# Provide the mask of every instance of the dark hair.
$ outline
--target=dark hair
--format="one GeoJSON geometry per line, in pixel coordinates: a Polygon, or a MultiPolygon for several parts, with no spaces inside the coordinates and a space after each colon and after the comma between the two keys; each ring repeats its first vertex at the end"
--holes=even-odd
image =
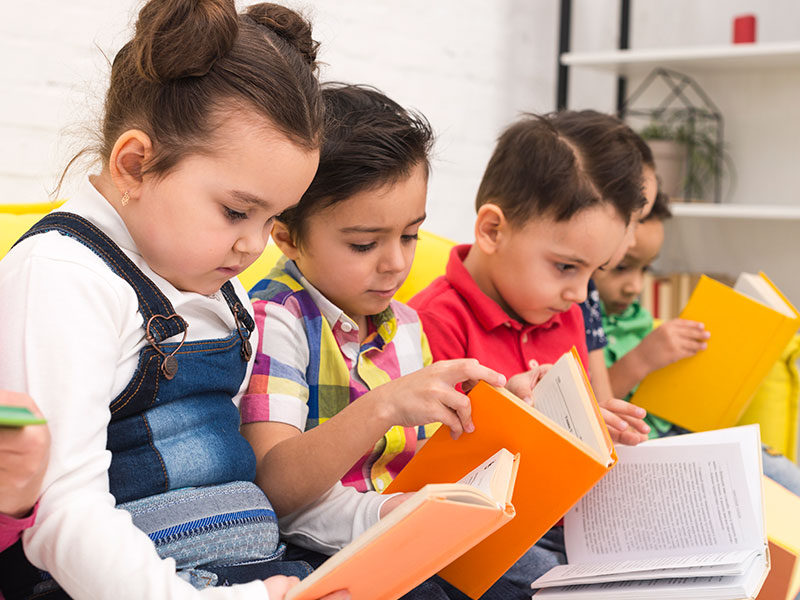
{"type": "Polygon", "coordinates": [[[659,190],[656,195],[654,203],[651,212],[641,220],[642,223],[653,220],[657,220],[662,222],[672,217],[672,213],[669,204],[669,199],[667,195],[659,190]]]}
{"type": "Polygon", "coordinates": [[[652,152],[642,138],[629,126],[617,117],[592,110],[564,111],[551,113],[548,117],[558,131],[577,147],[585,170],[598,187],[605,201],[611,202],[620,216],[628,222],[633,212],[645,205],[642,171],[643,164],[654,167],[652,152]]]}
{"type": "Polygon", "coordinates": [[[73,159],[95,149],[106,162],[117,139],[124,131],[134,128],[144,131],[153,141],[154,155],[144,170],[157,175],[166,173],[188,154],[200,152],[221,123],[220,113],[231,110],[255,111],[299,146],[311,149],[318,147],[323,118],[315,63],[318,44],[312,39],[310,24],[294,11],[275,4],[263,3],[253,5],[238,16],[233,0],[149,0],[139,12],[134,37],[120,49],[113,61],[109,86],[105,100],[100,140],[98,148],[87,148],[73,159]]]}
{"type": "Polygon", "coordinates": [[[311,184],[297,205],[285,211],[279,218],[286,226],[295,242],[301,243],[307,218],[315,212],[347,199],[360,192],[394,183],[408,176],[417,165],[423,165],[427,177],[430,168],[429,157],[433,142],[433,134],[430,124],[422,114],[407,110],[373,87],[331,82],[322,85],[322,96],[325,107],[324,135],[317,172],[311,184]]]}
{"type": "Polygon", "coordinates": [[[556,221],[566,221],[580,211],[603,201],[600,190],[590,177],[576,146],[560,133],[546,117],[526,113],[523,118],[506,128],[500,136],[484,173],[476,198],[476,209],[489,202],[496,204],[503,210],[506,218],[512,226],[521,226],[533,217],[548,215],[556,221]]]}

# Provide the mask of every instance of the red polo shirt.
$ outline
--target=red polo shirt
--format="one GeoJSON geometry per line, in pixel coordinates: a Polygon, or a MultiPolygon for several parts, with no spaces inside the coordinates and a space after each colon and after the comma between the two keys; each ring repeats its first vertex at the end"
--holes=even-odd
{"type": "Polygon", "coordinates": [[[573,305],[568,311],[556,315],[543,324],[535,325],[513,319],[493,300],[481,291],[463,264],[471,245],[459,245],[452,249],[446,269],[446,275],[438,278],[411,299],[409,305],[418,311],[435,360],[462,358],[475,358],[482,364],[503,374],[508,378],[530,369],[530,361],[534,360],[541,364],[553,363],[574,345],[577,349],[585,367],[589,364],[583,316],[579,305],[573,305]]]}

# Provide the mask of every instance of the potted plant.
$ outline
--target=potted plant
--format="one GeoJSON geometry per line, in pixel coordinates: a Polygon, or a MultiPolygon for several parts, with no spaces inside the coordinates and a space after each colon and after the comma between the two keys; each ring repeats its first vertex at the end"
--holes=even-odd
{"type": "Polygon", "coordinates": [[[639,133],[652,149],[663,191],[673,198],[682,198],[688,201],[706,199],[710,192],[717,193],[727,158],[718,135],[718,126],[716,122],[703,119],[702,115],[692,110],[681,109],[672,111],[654,112],[649,123],[639,133]]]}

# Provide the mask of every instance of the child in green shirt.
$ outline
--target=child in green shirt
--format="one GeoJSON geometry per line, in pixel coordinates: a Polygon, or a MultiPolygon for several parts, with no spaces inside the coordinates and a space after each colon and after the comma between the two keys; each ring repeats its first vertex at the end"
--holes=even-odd
{"type": "MultiPolygon", "coordinates": [[[[617,266],[607,271],[596,271],[594,278],[600,295],[603,327],[609,342],[604,351],[614,396],[627,399],[638,384],[649,373],[679,360],[690,357],[706,348],[710,337],[702,323],[681,319],[672,319],[655,328],[652,315],[638,301],[644,274],[658,255],[664,239],[664,221],[671,216],[666,197],[659,192],[650,214],[638,226],[635,233],[635,243],[617,266]]],[[[800,496],[800,468],[787,458],[764,446],[762,454],[763,473],[794,493],[800,496]]],[[[648,413],[644,420],[651,428],[649,438],[681,434],[689,431],[648,413]]]]}

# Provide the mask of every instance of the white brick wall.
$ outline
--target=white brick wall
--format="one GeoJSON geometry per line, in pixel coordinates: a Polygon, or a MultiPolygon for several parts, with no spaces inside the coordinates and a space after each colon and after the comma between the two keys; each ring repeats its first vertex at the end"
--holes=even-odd
{"type": "MultiPolygon", "coordinates": [[[[557,41],[558,1],[496,0],[405,0],[320,0],[316,2],[286,0],[312,18],[317,39],[321,41],[322,78],[375,85],[401,103],[415,108],[428,116],[438,134],[428,208],[428,229],[461,240],[471,239],[474,193],[498,132],[521,111],[548,111],[554,108],[557,41]]],[[[81,127],[91,127],[98,115],[108,71],[102,51],[110,57],[126,40],[139,3],[128,0],[37,0],[36,17],[26,3],[4,3],[4,17],[0,22],[0,140],[0,203],[44,201],[73,150],[90,139],[81,127]]],[[[61,195],[69,195],[69,184],[61,195]]]]}

